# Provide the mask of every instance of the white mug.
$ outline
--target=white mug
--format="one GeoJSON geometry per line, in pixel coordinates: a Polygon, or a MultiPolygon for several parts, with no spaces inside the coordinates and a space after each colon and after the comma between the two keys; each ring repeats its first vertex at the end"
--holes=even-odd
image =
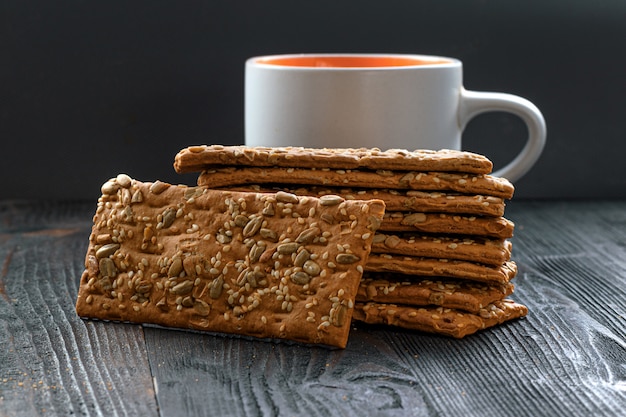
{"type": "Polygon", "coordinates": [[[529,136],[525,146],[513,161],[493,174],[514,181],[523,176],[537,161],[545,145],[546,129],[544,118],[538,108],[526,99],[510,94],[464,90],[462,80],[462,64],[458,59],[436,56],[393,54],[300,54],[256,57],[246,60],[245,77],[245,143],[249,146],[294,146],[328,148],[435,149],[462,149],[461,138],[463,130],[470,119],[481,113],[493,111],[505,111],[519,116],[527,125],[529,136]]]}

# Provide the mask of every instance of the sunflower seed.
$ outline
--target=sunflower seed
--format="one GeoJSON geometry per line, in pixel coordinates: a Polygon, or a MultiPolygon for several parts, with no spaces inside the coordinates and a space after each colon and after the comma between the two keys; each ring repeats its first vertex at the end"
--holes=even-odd
{"type": "Polygon", "coordinates": [[[190,187],[185,190],[184,197],[187,200],[195,199],[195,197],[201,196],[204,190],[204,189],[200,187],[190,187]]]}
{"type": "Polygon", "coordinates": [[[369,216],[368,219],[368,224],[367,228],[372,231],[374,231],[374,232],[380,228],[382,220],[379,218],[375,216],[369,216]]]}
{"type": "Polygon", "coordinates": [[[182,272],[183,268],[183,263],[181,259],[181,258],[176,257],[178,258],[174,258],[168,270],[168,277],[177,277],[182,272]]]}
{"type": "Polygon", "coordinates": [[[100,234],[96,236],[96,242],[99,244],[105,244],[110,243],[112,239],[110,234],[106,233],[107,234],[100,234]]]}
{"type": "Polygon", "coordinates": [[[304,271],[308,274],[312,276],[316,276],[320,274],[321,270],[321,268],[316,262],[311,260],[307,260],[302,267],[304,271]]]}
{"type": "Polygon", "coordinates": [[[251,219],[250,219],[248,223],[244,227],[242,232],[244,237],[251,237],[255,235],[260,229],[262,225],[263,221],[263,217],[255,217],[251,219]]]}
{"type": "Polygon", "coordinates": [[[330,195],[325,195],[320,197],[320,204],[323,206],[331,206],[339,204],[343,202],[345,200],[341,197],[336,195],[334,195],[328,194],[330,195]]]}
{"type": "Polygon", "coordinates": [[[377,170],[376,172],[379,176],[388,177],[393,176],[394,174],[392,171],[388,170],[377,170]]]}
{"type": "Polygon", "coordinates": [[[332,215],[327,213],[324,213],[320,215],[321,220],[331,225],[335,224],[336,223],[335,219],[332,215]]]}
{"type": "Polygon", "coordinates": [[[152,283],[143,280],[138,282],[135,286],[135,291],[139,293],[146,294],[150,292],[153,287],[152,283]]]}
{"type": "Polygon", "coordinates": [[[270,216],[274,216],[275,212],[275,209],[273,203],[269,202],[266,202],[266,204],[262,212],[263,215],[270,216]]]}
{"type": "Polygon", "coordinates": [[[279,190],[276,194],[276,200],[280,202],[287,203],[298,203],[299,200],[297,196],[291,193],[284,192],[279,190]]]}
{"type": "Polygon", "coordinates": [[[387,236],[383,234],[375,234],[373,241],[374,244],[381,243],[382,243],[386,240],[387,236]]]}
{"type": "Polygon", "coordinates": [[[152,184],[149,189],[151,193],[156,194],[160,194],[171,186],[169,184],[158,180],[152,184]]]}
{"type": "Polygon", "coordinates": [[[258,261],[260,257],[266,249],[267,245],[263,242],[258,241],[260,242],[255,243],[250,250],[249,255],[251,263],[252,262],[258,262],[258,261]]]}
{"type": "Polygon", "coordinates": [[[290,254],[295,253],[300,245],[298,243],[294,242],[287,242],[289,243],[285,243],[278,245],[276,249],[279,254],[290,254]]]}
{"type": "Polygon", "coordinates": [[[360,260],[360,259],[361,258],[354,254],[350,253],[341,253],[336,256],[336,259],[337,263],[342,264],[351,264],[356,262],[360,260]]]}
{"type": "Polygon", "coordinates": [[[219,298],[222,292],[224,285],[224,281],[222,275],[221,275],[214,279],[210,285],[210,289],[209,294],[211,298],[215,299],[219,298]]]}
{"type": "Polygon", "coordinates": [[[171,292],[178,295],[182,295],[190,293],[193,288],[193,281],[189,280],[186,280],[179,283],[170,289],[171,292]]]}
{"type": "Polygon", "coordinates": [[[108,276],[102,276],[98,281],[103,291],[109,291],[113,288],[111,280],[108,276]]]}
{"type": "Polygon", "coordinates": [[[210,305],[204,301],[199,299],[195,299],[193,303],[193,308],[198,315],[205,317],[209,315],[210,313],[210,305]]]}
{"type": "Polygon", "coordinates": [[[347,314],[347,307],[343,304],[338,306],[335,310],[334,314],[331,318],[331,322],[334,326],[338,327],[342,327],[345,323],[347,314]]]}
{"type": "Polygon", "coordinates": [[[219,243],[224,244],[230,243],[232,241],[232,237],[228,236],[224,234],[218,234],[217,236],[216,234],[216,239],[219,243]]]}
{"type": "Polygon", "coordinates": [[[134,193],[133,194],[131,199],[131,203],[141,203],[143,200],[143,195],[141,191],[142,190],[138,190],[134,193]]]}
{"type": "Polygon", "coordinates": [[[239,226],[240,227],[245,227],[249,220],[247,216],[240,214],[236,216],[235,215],[234,221],[235,225],[239,226]]]}
{"type": "Polygon", "coordinates": [[[306,263],[304,262],[308,261],[311,255],[310,255],[309,251],[303,248],[303,249],[299,251],[294,261],[294,266],[299,267],[301,267],[306,263]]]}
{"type": "Polygon", "coordinates": [[[115,193],[116,193],[119,188],[119,186],[115,181],[111,180],[108,181],[102,185],[101,190],[102,194],[105,195],[111,195],[115,193]]]}
{"type": "Polygon", "coordinates": [[[309,283],[311,279],[311,276],[305,272],[301,271],[296,272],[290,275],[290,278],[295,284],[300,285],[305,285],[309,283]]]}
{"type": "Polygon", "coordinates": [[[112,243],[101,246],[96,252],[96,257],[97,259],[106,258],[115,253],[116,250],[119,249],[120,245],[116,243],[112,243]]]}
{"type": "Polygon", "coordinates": [[[422,213],[413,213],[404,217],[404,218],[401,222],[401,224],[406,225],[413,225],[424,222],[428,219],[427,218],[426,214],[422,213]]]}
{"type": "Polygon", "coordinates": [[[173,223],[176,218],[176,212],[177,210],[173,208],[167,208],[162,214],[163,218],[162,223],[162,228],[169,228],[173,223]]]}
{"type": "Polygon", "coordinates": [[[115,277],[117,273],[117,269],[112,259],[108,258],[102,258],[99,262],[99,268],[100,272],[103,277],[111,277],[111,278],[115,277]]]}
{"type": "Polygon", "coordinates": [[[315,227],[310,227],[301,232],[296,239],[296,243],[306,244],[310,243],[317,237],[321,234],[321,230],[319,228],[315,227]]]}
{"type": "Polygon", "coordinates": [[[121,199],[120,197],[121,202],[125,205],[127,205],[131,203],[132,197],[130,190],[127,188],[123,188],[121,191],[121,199]]]}
{"type": "Polygon", "coordinates": [[[126,188],[130,187],[132,180],[127,174],[120,174],[116,177],[116,181],[121,187],[126,188]]]}
{"type": "Polygon", "coordinates": [[[263,238],[268,240],[272,242],[277,242],[278,240],[278,236],[276,232],[270,229],[266,228],[260,228],[259,233],[263,238]]]}
{"type": "Polygon", "coordinates": [[[401,177],[399,181],[399,186],[402,188],[407,188],[415,178],[415,173],[411,172],[409,172],[401,177]]]}
{"type": "Polygon", "coordinates": [[[385,246],[389,247],[390,248],[394,248],[398,246],[401,242],[401,240],[398,236],[392,235],[386,238],[384,242],[385,246]]]}
{"type": "Polygon", "coordinates": [[[157,302],[156,306],[160,309],[167,312],[168,308],[165,296],[157,302]]]}

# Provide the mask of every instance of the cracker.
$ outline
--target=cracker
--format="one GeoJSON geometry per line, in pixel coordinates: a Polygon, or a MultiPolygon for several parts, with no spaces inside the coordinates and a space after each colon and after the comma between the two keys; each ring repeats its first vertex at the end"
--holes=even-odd
{"type": "Polygon", "coordinates": [[[404,256],[400,255],[380,254],[371,253],[365,266],[365,271],[372,272],[388,272],[426,277],[447,277],[482,282],[496,282],[505,284],[511,281],[517,274],[517,264],[512,260],[498,266],[487,265],[473,262],[454,260],[404,256]]]}
{"type": "Polygon", "coordinates": [[[461,260],[476,262],[484,264],[498,266],[511,259],[512,245],[510,241],[502,239],[493,239],[478,237],[460,237],[406,233],[393,234],[377,232],[374,239],[371,253],[403,255],[418,257],[461,260]]]}
{"type": "Polygon", "coordinates": [[[322,198],[300,197],[287,193],[265,194],[210,190],[205,187],[173,186],[162,182],[142,183],[122,174],[103,185],[95,216],[76,306],[80,317],[131,322],[274,339],[287,339],[300,342],[342,347],[346,345],[355,296],[376,228],[384,212],[382,201],[347,201],[334,195],[322,198]]]}
{"type": "Polygon", "coordinates": [[[501,324],[505,322],[526,316],[528,312],[527,306],[508,300],[497,301],[480,310],[478,314],[473,314],[460,310],[437,307],[413,307],[401,305],[370,303],[356,303],[354,315],[354,320],[372,324],[381,324],[449,336],[456,338],[462,338],[481,330],[501,324]]]}
{"type": "Polygon", "coordinates": [[[458,214],[466,215],[470,217],[475,216],[500,217],[504,215],[505,207],[505,200],[499,197],[479,195],[467,195],[455,193],[439,192],[429,192],[409,190],[371,189],[360,189],[340,187],[331,188],[325,187],[270,184],[263,185],[255,184],[231,187],[227,189],[243,191],[274,192],[281,190],[299,195],[320,196],[328,194],[339,195],[346,199],[357,199],[361,200],[378,199],[385,201],[387,212],[412,212],[458,214]]]}
{"type": "Polygon", "coordinates": [[[312,169],[297,167],[292,168],[272,167],[247,167],[233,166],[203,171],[198,178],[198,185],[216,188],[258,183],[272,184],[277,183],[303,185],[340,187],[344,186],[383,189],[395,189],[425,191],[449,191],[467,194],[476,194],[492,196],[508,199],[512,198],[514,191],[513,185],[506,178],[483,175],[443,172],[425,172],[381,170],[377,171],[341,169],[334,170],[326,169],[312,169]]]}
{"type": "Polygon", "coordinates": [[[491,161],[482,155],[463,151],[449,150],[419,150],[411,151],[396,149],[382,151],[376,148],[368,149],[364,148],[356,149],[344,148],[328,149],[293,147],[261,147],[206,145],[188,147],[180,151],[175,157],[174,168],[179,173],[199,172],[213,166],[233,165],[242,166],[268,167],[272,166],[283,167],[295,167],[349,169],[365,168],[370,169],[387,169],[429,171],[441,171],[489,174],[494,166],[491,161]]]}
{"type": "Polygon", "coordinates": [[[380,227],[378,231],[385,232],[405,232],[416,231],[425,233],[462,235],[473,236],[481,236],[502,239],[511,238],[514,233],[514,223],[508,219],[501,217],[490,217],[448,214],[444,213],[404,212],[391,212],[387,210],[380,227]]]}
{"type": "Polygon", "coordinates": [[[514,289],[514,284],[479,283],[465,280],[458,280],[441,278],[425,279],[418,277],[409,277],[392,274],[380,274],[366,273],[361,281],[356,298],[357,302],[372,302],[387,304],[401,304],[413,306],[438,306],[463,310],[477,314],[482,308],[496,301],[501,300],[512,293],[514,289]]]}

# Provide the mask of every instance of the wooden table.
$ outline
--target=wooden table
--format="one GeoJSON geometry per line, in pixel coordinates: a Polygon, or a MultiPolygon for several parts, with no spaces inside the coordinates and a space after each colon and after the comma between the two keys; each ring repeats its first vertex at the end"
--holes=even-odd
{"type": "Polygon", "coordinates": [[[73,310],[95,203],[0,201],[0,416],[61,416],[76,415],[117,416],[445,416],[626,416],[626,202],[510,202],[505,215],[516,223],[513,254],[520,269],[513,298],[531,308],[529,317],[459,340],[418,333],[356,325],[346,350],[333,350],[110,323],[80,320],[73,310]]]}

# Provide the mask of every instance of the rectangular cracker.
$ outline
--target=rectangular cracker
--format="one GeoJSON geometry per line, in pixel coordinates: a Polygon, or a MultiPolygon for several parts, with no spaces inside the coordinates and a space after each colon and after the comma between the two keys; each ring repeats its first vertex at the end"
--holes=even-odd
{"type": "Polygon", "coordinates": [[[231,166],[202,171],[197,181],[198,185],[214,188],[227,187],[248,184],[271,184],[278,183],[315,186],[372,188],[379,189],[395,189],[425,191],[448,191],[466,194],[477,194],[508,199],[512,198],[514,191],[514,187],[507,179],[488,175],[442,172],[426,172],[381,170],[377,171],[341,169],[334,170],[324,169],[269,167],[251,167],[231,166]]]}
{"type": "Polygon", "coordinates": [[[394,234],[377,232],[374,239],[371,253],[403,255],[419,257],[469,261],[489,265],[498,266],[511,259],[512,244],[509,240],[501,239],[492,239],[480,237],[462,237],[435,235],[426,235],[414,233],[400,233],[394,234]]]}
{"type": "Polygon", "coordinates": [[[385,304],[400,304],[414,306],[437,306],[462,310],[474,313],[479,313],[481,309],[492,303],[503,299],[513,293],[514,288],[513,284],[480,283],[476,282],[435,277],[430,279],[413,276],[409,277],[395,274],[384,274],[366,273],[361,281],[356,298],[356,302],[373,302],[385,304]]]}
{"type": "Polygon", "coordinates": [[[474,262],[456,260],[414,257],[399,255],[381,254],[371,253],[365,266],[365,272],[387,272],[425,277],[447,277],[482,282],[494,282],[505,284],[511,281],[517,275],[517,264],[512,260],[498,266],[487,265],[474,262]]]}
{"type": "Polygon", "coordinates": [[[356,303],[354,315],[354,320],[372,324],[381,324],[449,336],[456,338],[462,338],[481,330],[501,324],[505,322],[526,316],[528,312],[528,308],[511,300],[506,299],[501,301],[497,301],[480,310],[477,315],[460,310],[448,309],[441,307],[414,307],[402,305],[371,303],[356,303]]]}
{"type": "Polygon", "coordinates": [[[380,201],[347,201],[337,196],[327,196],[323,198],[301,197],[282,192],[267,194],[210,190],[205,187],[174,186],[163,182],[140,182],[121,174],[103,185],[89,240],[84,272],[81,278],[76,308],[80,317],[148,324],[273,339],[287,339],[299,342],[341,347],[346,345],[355,296],[376,228],[384,212],[384,203],[380,201]]]}
{"type": "Polygon", "coordinates": [[[228,189],[241,191],[274,192],[281,190],[299,195],[320,196],[328,194],[341,196],[346,199],[357,199],[362,200],[379,199],[385,202],[387,212],[412,212],[458,214],[470,216],[502,217],[506,208],[504,199],[499,197],[479,195],[468,195],[435,191],[429,192],[410,190],[373,189],[363,189],[339,187],[331,188],[327,187],[305,186],[277,184],[270,185],[248,184],[250,185],[228,187],[228,189]]]}
{"type": "Polygon", "coordinates": [[[508,219],[501,217],[490,217],[448,214],[444,213],[402,212],[391,212],[387,209],[379,230],[381,232],[408,232],[415,231],[434,234],[447,234],[473,236],[480,236],[501,239],[511,238],[514,233],[514,223],[508,219]]]}
{"type": "Polygon", "coordinates": [[[396,149],[382,151],[376,148],[362,148],[358,149],[344,148],[329,149],[294,147],[261,147],[206,145],[184,148],[175,156],[174,169],[180,173],[199,172],[214,166],[232,165],[262,167],[293,167],[351,169],[365,168],[376,170],[380,169],[403,170],[461,172],[481,174],[489,174],[493,167],[492,162],[483,155],[463,151],[449,150],[419,150],[411,151],[396,149]]]}

